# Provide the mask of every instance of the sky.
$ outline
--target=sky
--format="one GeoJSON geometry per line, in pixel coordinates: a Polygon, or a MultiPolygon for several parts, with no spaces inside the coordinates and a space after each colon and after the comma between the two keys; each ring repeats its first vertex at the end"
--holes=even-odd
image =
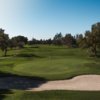
{"type": "Polygon", "coordinates": [[[70,33],[73,35],[81,33],[83,33],[87,30],[89,30],[91,29],[91,25],[97,22],[100,22],[100,0],[0,0],[0,28],[1,28],[5,29],[5,33],[9,34],[10,37],[21,35],[28,37],[30,39],[34,38],[39,39],[44,39],[53,38],[56,33],[60,33],[61,32],[64,36],[66,33],[70,33]]]}

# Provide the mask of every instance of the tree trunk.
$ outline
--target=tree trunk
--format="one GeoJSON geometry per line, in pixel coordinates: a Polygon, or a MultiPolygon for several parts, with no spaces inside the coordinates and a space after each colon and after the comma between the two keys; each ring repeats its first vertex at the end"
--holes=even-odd
{"type": "Polygon", "coordinates": [[[4,51],[4,55],[6,58],[7,54],[7,47],[4,51]]]}
{"type": "Polygon", "coordinates": [[[95,58],[97,55],[97,46],[96,39],[96,35],[94,38],[94,48],[95,58]]]}
{"type": "Polygon", "coordinates": [[[93,45],[93,51],[95,58],[97,55],[97,47],[95,42],[93,45]]]}

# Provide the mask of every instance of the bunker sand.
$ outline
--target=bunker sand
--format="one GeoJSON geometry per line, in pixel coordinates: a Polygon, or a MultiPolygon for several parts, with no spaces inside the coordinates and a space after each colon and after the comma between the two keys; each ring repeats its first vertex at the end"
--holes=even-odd
{"type": "Polygon", "coordinates": [[[54,81],[49,81],[43,84],[37,88],[33,88],[29,90],[31,91],[38,91],[53,90],[75,90],[90,91],[100,91],[100,75],[80,75],[82,76],[78,76],[68,80],[64,80],[54,81]]]}
{"type": "Polygon", "coordinates": [[[0,77],[0,89],[23,89],[29,91],[38,91],[53,90],[73,90],[88,91],[100,91],[100,75],[79,75],[81,76],[77,76],[71,79],[65,80],[49,81],[40,81],[36,80],[38,81],[32,79],[17,77],[0,77]]]}

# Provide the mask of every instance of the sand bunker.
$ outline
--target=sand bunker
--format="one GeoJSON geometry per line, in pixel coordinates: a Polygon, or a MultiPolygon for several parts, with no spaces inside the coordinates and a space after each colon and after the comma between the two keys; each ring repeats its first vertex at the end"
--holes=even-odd
{"type": "Polygon", "coordinates": [[[73,79],[67,80],[51,81],[49,81],[41,85],[40,87],[31,89],[31,91],[37,91],[52,90],[75,90],[90,91],[100,91],[100,75],[83,75],[75,77],[73,79]]]}
{"type": "Polygon", "coordinates": [[[100,75],[80,75],[82,76],[78,76],[68,80],[64,80],[50,81],[37,81],[32,79],[17,77],[0,77],[0,89],[22,89],[32,91],[38,91],[53,90],[75,90],[90,91],[100,91],[100,75]]]}

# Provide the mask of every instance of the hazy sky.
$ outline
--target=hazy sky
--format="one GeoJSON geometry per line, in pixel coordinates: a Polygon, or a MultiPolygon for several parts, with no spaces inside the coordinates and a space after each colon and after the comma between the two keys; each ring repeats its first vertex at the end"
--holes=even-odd
{"type": "Polygon", "coordinates": [[[10,36],[10,37],[18,35],[22,35],[27,36],[30,40],[33,36],[34,37],[38,39],[43,38],[43,39],[47,38],[51,38],[57,33],[62,32],[62,34],[71,33],[74,35],[75,34],[79,33],[83,33],[86,31],[84,30],[89,30],[92,24],[93,24],[100,21],[100,0],[0,0],[0,27],[6,30],[6,34],[7,32],[10,36]]]}

